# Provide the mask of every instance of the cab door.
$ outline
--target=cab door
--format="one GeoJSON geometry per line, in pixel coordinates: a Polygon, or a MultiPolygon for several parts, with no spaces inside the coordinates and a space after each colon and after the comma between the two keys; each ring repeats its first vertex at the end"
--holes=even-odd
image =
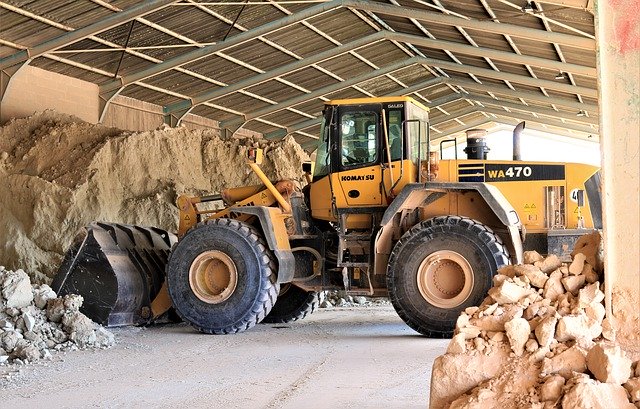
{"type": "Polygon", "coordinates": [[[334,191],[337,207],[381,206],[383,201],[381,187],[380,113],[381,109],[379,105],[365,105],[353,107],[347,107],[339,109],[337,148],[334,152],[335,171],[332,176],[334,186],[339,187],[334,191]]]}

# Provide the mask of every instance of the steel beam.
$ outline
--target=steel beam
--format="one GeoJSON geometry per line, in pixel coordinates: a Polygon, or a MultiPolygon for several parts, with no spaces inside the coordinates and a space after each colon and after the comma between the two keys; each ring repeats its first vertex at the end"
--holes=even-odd
{"type": "MultiPolygon", "coordinates": [[[[194,107],[194,106],[231,93],[269,80],[280,75],[303,68],[308,65],[330,58],[358,47],[364,46],[384,38],[394,37],[394,33],[381,31],[316,55],[280,67],[276,69],[221,88],[201,93],[193,97],[189,100],[183,101],[167,106],[166,112],[180,111],[194,107]]],[[[422,57],[412,57],[416,64],[424,64],[454,71],[474,74],[480,76],[538,87],[569,93],[597,97],[597,90],[585,87],[581,87],[514,74],[501,72],[483,68],[459,64],[452,62],[422,57]]]]}
{"type": "MultiPolygon", "coordinates": [[[[371,79],[382,76],[394,71],[408,67],[417,63],[417,58],[415,57],[389,65],[359,76],[325,87],[315,90],[308,94],[301,95],[279,103],[276,105],[266,107],[244,115],[243,119],[236,119],[225,121],[220,124],[221,128],[230,128],[253,119],[274,113],[290,107],[352,86],[371,79]]],[[[442,78],[432,78],[424,83],[423,88],[442,83],[442,78]]]]}
{"type": "Polygon", "coordinates": [[[530,106],[525,105],[508,101],[505,101],[491,98],[491,97],[474,94],[463,94],[467,100],[468,99],[485,104],[496,105],[512,109],[548,116],[565,119],[574,122],[594,125],[598,125],[598,119],[590,117],[579,117],[574,114],[559,112],[549,108],[530,106]]]}
{"type": "MultiPolygon", "coordinates": [[[[550,134],[563,136],[587,141],[597,143],[599,139],[598,132],[594,130],[590,132],[586,133],[579,131],[582,135],[578,135],[567,130],[557,129],[552,132],[547,128],[541,125],[531,121],[532,122],[527,122],[526,128],[528,129],[550,134]]],[[[516,126],[521,120],[517,119],[507,118],[492,118],[493,122],[509,126],[516,126]]]]}
{"type": "Polygon", "coordinates": [[[582,109],[591,112],[598,112],[598,106],[593,104],[583,103],[576,100],[572,100],[564,98],[548,97],[540,93],[525,91],[516,91],[506,87],[480,84],[473,81],[461,79],[445,78],[443,82],[465,88],[469,88],[490,93],[508,95],[517,98],[562,106],[579,110],[582,109]]]}
{"type": "Polygon", "coordinates": [[[120,88],[129,84],[134,83],[192,62],[254,39],[259,36],[264,35],[277,30],[294,24],[315,16],[332,10],[341,6],[343,0],[336,0],[313,6],[293,14],[236,35],[218,43],[200,48],[194,50],[167,60],[163,62],[131,74],[123,76],[116,80],[111,81],[104,84],[99,88],[102,93],[111,90],[120,88]]]}
{"type": "Polygon", "coordinates": [[[536,2],[545,4],[549,4],[564,7],[585,10],[593,14],[594,12],[594,4],[593,0],[536,0],[536,2]]]}
{"type": "Polygon", "coordinates": [[[46,53],[66,46],[83,39],[114,27],[136,18],[150,13],[165,7],[177,0],[154,0],[142,2],[140,4],[109,16],[95,23],[61,35],[50,40],[0,59],[0,68],[10,67],[17,64],[21,64],[46,53]]]}
{"type": "Polygon", "coordinates": [[[484,47],[477,47],[460,43],[448,41],[432,39],[427,37],[408,34],[394,33],[387,38],[389,39],[412,44],[412,45],[448,51],[512,63],[540,67],[550,69],[560,72],[564,72],[593,77],[597,75],[595,67],[591,67],[574,64],[537,57],[523,55],[511,52],[507,52],[484,47]]]}
{"type": "Polygon", "coordinates": [[[347,53],[355,49],[372,44],[378,41],[385,39],[387,32],[380,31],[331,49],[279,67],[273,70],[259,74],[229,85],[212,90],[203,92],[193,96],[188,100],[183,101],[166,106],[165,113],[171,113],[177,111],[189,110],[195,106],[229,94],[273,79],[281,75],[287,74],[307,67],[310,65],[347,53]]]}
{"type": "Polygon", "coordinates": [[[425,10],[406,7],[394,6],[382,3],[363,0],[344,0],[343,5],[347,7],[374,12],[374,13],[414,19],[426,22],[473,29],[483,32],[487,32],[507,35],[539,41],[546,43],[555,43],[590,50],[595,50],[595,40],[587,37],[544,31],[511,24],[497,23],[490,21],[483,21],[461,18],[425,10]]]}
{"type": "Polygon", "coordinates": [[[545,118],[535,117],[531,115],[509,112],[498,109],[486,107],[478,107],[479,111],[496,115],[499,115],[516,119],[525,120],[560,128],[568,129],[589,134],[597,133],[598,132],[597,128],[593,128],[588,126],[583,126],[571,123],[565,123],[561,121],[545,118]]]}
{"type": "Polygon", "coordinates": [[[105,84],[101,86],[101,92],[119,88],[197,60],[218,52],[277,30],[340,7],[348,7],[385,14],[409,18],[413,18],[434,23],[471,28],[494,33],[503,33],[515,36],[547,42],[553,42],[591,50],[595,49],[595,40],[561,33],[554,33],[507,24],[472,20],[449,16],[418,9],[388,5],[361,0],[333,0],[306,9],[256,28],[244,32],[219,43],[200,48],[170,59],[156,65],[105,84]]]}
{"type": "Polygon", "coordinates": [[[428,58],[423,58],[422,63],[432,66],[438,67],[446,70],[450,70],[498,80],[504,80],[525,85],[536,87],[543,87],[546,89],[573,94],[577,94],[590,97],[597,98],[598,93],[597,89],[576,86],[539,79],[521,75],[496,71],[489,69],[466,65],[459,64],[452,62],[428,58]]]}

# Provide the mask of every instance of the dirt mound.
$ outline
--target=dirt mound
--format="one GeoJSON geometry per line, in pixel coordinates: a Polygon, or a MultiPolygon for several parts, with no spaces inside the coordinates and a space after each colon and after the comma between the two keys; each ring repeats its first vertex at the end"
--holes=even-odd
{"type": "Polygon", "coordinates": [[[43,279],[41,274],[51,277],[61,260],[63,253],[80,228],[92,220],[97,220],[154,226],[173,231],[177,228],[177,212],[175,200],[179,194],[217,193],[223,188],[260,183],[244,163],[247,147],[261,147],[265,152],[264,172],[273,180],[288,178],[297,179],[301,177],[301,164],[309,158],[292,137],[277,142],[251,138],[221,138],[217,130],[197,130],[163,127],[152,131],[133,133],[83,122],[76,118],[48,111],[27,118],[14,120],[0,129],[0,232],[0,264],[14,269],[23,268],[38,281],[43,279]]]}

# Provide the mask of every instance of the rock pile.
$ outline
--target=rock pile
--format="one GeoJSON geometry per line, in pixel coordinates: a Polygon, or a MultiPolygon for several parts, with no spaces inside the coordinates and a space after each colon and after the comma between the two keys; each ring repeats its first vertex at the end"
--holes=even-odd
{"type": "Polygon", "coordinates": [[[57,298],[55,292],[46,284],[32,286],[28,275],[22,270],[11,271],[0,265],[0,364],[16,362],[25,363],[51,357],[51,351],[70,350],[81,348],[104,348],[112,346],[114,342],[114,335],[78,311],[83,301],[82,297],[77,295],[68,295],[57,298]]]}
{"type": "Polygon", "coordinates": [[[463,409],[497,407],[505,409],[525,407],[542,409],[557,408],[640,408],[640,361],[633,363],[615,343],[615,334],[605,316],[604,297],[599,280],[599,275],[593,267],[599,265],[596,252],[597,245],[586,245],[600,240],[599,234],[583,237],[576,246],[571,264],[561,263],[555,254],[544,258],[535,252],[525,252],[525,265],[507,266],[499,270],[488,296],[479,307],[468,307],[458,318],[454,336],[445,355],[438,358],[433,366],[430,408],[463,409]]]}

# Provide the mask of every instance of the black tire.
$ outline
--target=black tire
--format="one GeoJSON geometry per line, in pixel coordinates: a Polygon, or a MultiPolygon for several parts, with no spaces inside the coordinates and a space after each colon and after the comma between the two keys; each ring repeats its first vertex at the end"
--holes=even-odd
{"type": "Polygon", "coordinates": [[[290,283],[282,285],[276,302],[271,311],[262,322],[265,323],[287,323],[303,319],[317,310],[322,300],[321,293],[312,291],[306,291],[290,283]]]}
{"type": "Polygon", "coordinates": [[[201,332],[213,334],[225,334],[242,332],[262,321],[272,308],[276,300],[279,288],[276,282],[276,265],[273,255],[257,230],[251,226],[236,220],[223,218],[205,221],[192,229],[176,244],[169,257],[167,271],[168,290],[175,309],[179,316],[201,332]]]}
{"type": "Polygon", "coordinates": [[[387,286],[392,304],[403,321],[417,332],[430,337],[444,338],[452,336],[458,314],[467,307],[481,304],[492,284],[492,278],[499,268],[509,263],[508,251],[500,239],[491,229],[477,221],[467,218],[455,216],[441,216],[419,223],[404,234],[394,247],[390,256],[387,272],[387,286]]]}

